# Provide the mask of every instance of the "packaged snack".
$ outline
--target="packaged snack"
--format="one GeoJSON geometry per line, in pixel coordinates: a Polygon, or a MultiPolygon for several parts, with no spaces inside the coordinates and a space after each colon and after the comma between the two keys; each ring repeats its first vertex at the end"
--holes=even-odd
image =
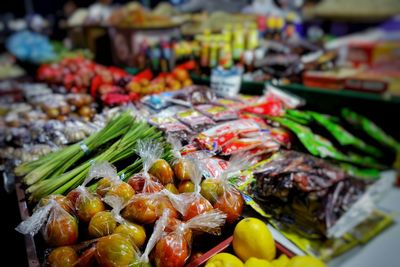
{"type": "Polygon", "coordinates": [[[329,131],[342,146],[352,146],[364,152],[374,156],[379,157],[383,155],[381,151],[373,146],[369,145],[362,140],[356,137],[339,125],[330,120],[329,117],[323,115],[315,112],[308,112],[314,120],[315,120],[329,131]]]}
{"type": "Polygon", "coordinates": [[[342,116],[351,124],[367,133],[370,137],[374,139],[380,143],[390,148],[393,148],[398,151],[400,150],[400,143],[398,142],[392,137],[388,135],[380,128],[374,123],[368,119],[354,112],[349,109],[345,108],[346,109],[342,109],[342,116]]]}
{"type": "Polygon", "coordinates": [[[183,123],[189,126],[193,131],[198,132],[202,131],[209,128],[213,125],[215,124],[215,122],[206,116],[203,115],[197,111],[193,109],[189,109],[189,110],[178,112],[175,117],[183,123]]]}
{"type": "Polygon", "coordinates": [[[194,134],[192,130],[172,116],[164,116],[159,114],[150,117],[149,122],[151,124],[170,135],[180,139],[182,140],[189,141],[190,137],[194,134]]]}
{"type": "Polygon", "coordinates": [[[202,132],[195,138],[195,142],[200,146],[200,148],[212,151],[219,151],[226,144],[227,144],[236,138],[241,134],[243,135],[258,132],[262,129],[262,125],[251,119],[241,119],[220,124],[212,128],[202,132]]]}
{"type": "Polygon", "coordinates": [[[150,174],[149,171],[152,166],[157,159],[160,159],[163,152],[163,148],[162,148],[160,143],[155,142],[152,140],[138,140],[136,148],[136,153],[139,155],[143,162],[143,169],[141,173],[136,174],[128,180],[128,184],[132,186],[135,192],[142,193],[152,193],[161,191],[163,187],[161,183],[157,179],[157,178],[150,174]]]}
{"type": "Polygon", "coordinates": [[[222,121],[233,120],[238,118],[238,116],[237,112],[232,109],[221,106],[206,104],[202,105],[199,105],[195,107],[198,111],[209,117],[213,120],[217,122],[222,121]]]}
{"type": "Polygon", "coordinates": [[[65,210],[55,199],[50,198],[45,205],[37,207],[31,217],[20,223],[16,228],[17,231],[23,234],[35,235],[41,229],[45,241],[48,245],[53,247],[73,245],[78,241],[78,223],[76,218],[65,210]]]}
{"type": "Polygon", "coordinates": [[[284,109],[281,101],[273,100],[267,100],[264,102],[255,104],[255,105],[248,106],[241,109],[241,112],[250,113],[259,115],[270,116],[280,116],[284,114],[284,109]]]}
{"type": "Polygon", "coordinates": [[[286,151],[276,154],[268,161],[254,172],[254,178],[257,180],[252,189],[256,200],[267,212],[272,214],[279,220],[287,224],[295,226],[297,230],[309,236],[318,235],[329,236],[332,234],[331,229],[335,224],[365,192],[367,187],[367,182],[363,181],[350,176],[341,170],[320,159],[297,152],[293,151],[286,151]]]}
{"type": "Polygon", "coordinates": [[[226,215],[221,212],[216,210],[212,210],[195,217],[186,222],[182,222],[177,224],[172,231],[166,232],[157,243],[153,251],[154,253],[154,257],[155,265],[159,267],[179,267],[183,266],[190,255],[190,250],[192,242],[192,231],[199,231],[214,234],[220,234],[220,228],[225,222],[226,215]]]}
{"type": "Polygon", "coordinates": [[[271,100],[277,100],[282,102],[287,109],[295,109],[305,105],[305,100],[301,98],[300,97],[285,91],[276,87],[271,84],[267,84],[266,91],[264,95],[265,98],[271,100]]]}

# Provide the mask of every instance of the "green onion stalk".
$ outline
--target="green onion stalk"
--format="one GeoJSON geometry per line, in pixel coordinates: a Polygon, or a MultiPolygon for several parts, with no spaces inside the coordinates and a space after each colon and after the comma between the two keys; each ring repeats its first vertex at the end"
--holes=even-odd
{"type": "MultiPolygon", "coordinates": [[[[62,194],[76,187],[82,183],[87,175],[93,162],[98,162],[107,161],[113,164],[126,159],[133,157],[135,153],[134,149],[138,140],[147,139],[157,140],[161,142],[163,141],[163,133],[155,128],[150,126],[145,122],[134,122],[131,126],[129,131],[119,140],[117,141],[106,150],[98,155],[68,172],[61,175],[55,175],[48,179],[39,182],[29,187],[26,191],[31,194],[30,196],[30,200],[36,201],[41,199],[43,197],[52,194],[62,194]]],[[[141,163],[139,162],[131,164],[130,172],[141,169],[141,163]]]]}
{"type": "Polygon", "coordinates": [[[133,116],[127,111],[122,113],[109,122],[103,129],[93,134],[81,142],[64,148],[49,154],[35,161],[22,164],[15,169],[15,173],[19,176],[25,175],[23,182],[29,186],[50,178],[51,177],[58,176],[66,171],[84,156],[94,151],[101,146],[122,136],[127,132],[134,121],[133,116]]]}

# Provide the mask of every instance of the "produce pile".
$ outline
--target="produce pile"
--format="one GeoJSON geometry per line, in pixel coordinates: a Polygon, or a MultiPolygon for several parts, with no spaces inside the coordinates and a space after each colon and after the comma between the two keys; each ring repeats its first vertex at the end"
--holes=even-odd
{"type": "Polygon", "coordinates": [[[99,100],[105,105],[111,105],[124,104],[136,100],[145,95],[180,89],[193,83],[192,82],[187,72],[186,65],[178,66],[169,73],[162,73],[156,76],[149,70],[145,70],[134,76],[128,74],[125,70],[115,67],[107,67],[96,63],[83,57],[77,57],[61,59],[58,63],[44,64],[39,67],[37,75],[38,80],[45,82],[53,86],[63,86],[67,91],[75,93],[86,93],[99,100]]]}
{"type": "Polygon", "coordinates": [[[381,171],[390,168],[399,150],[399,144],[369,120],[349,110],[343,109],[343,119],[310,111],[299,110],[303,100],[272,87],[262,96],[219,97],[205,86],[191,86],[181,90],[146,96],[134,104],[118,109],[103,127],[79,142],[65,147],[33,161],[20,164],[14,172],[21,177],[30,200],[37,205],[31,217],[21,223],[17,230],[25,234],[35,234],[42,230],[44,240],[52,249],[47,259],[51,266],[57,266],[60,253],[71,255],[71,261],[79,261],[82,266],[90,266],[95,262],[101,266],[125,266],[133,264],[153,264],[157,266],[182,266],[192,261],[190,248],[210,234],[216,234],[235,225],[246,213],[247,205],[266,218],[270,224],[307,254],[329,259],[368,239],[377,234],[391,223],[391,217],[376,209],[373,202],[363,203],[368,199],[376,199],[392,181],[380,177],[381,171]],[[354,218],[352,224],[345,223],[349,217],[354,218]],[[354,212],[360,208],[364,213],[354,212]]]}

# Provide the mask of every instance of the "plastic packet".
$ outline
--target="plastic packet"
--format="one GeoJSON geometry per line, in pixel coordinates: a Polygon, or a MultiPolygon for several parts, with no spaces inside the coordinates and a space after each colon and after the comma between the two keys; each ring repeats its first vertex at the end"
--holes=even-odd
{"type": "Polygon", "coordinates": [[[31,217],[28,218],[19,224],[16,228],[17,231],[24,234],[36,235],[41,229],[45,241],[50,246],[54,247],[72,245],[76,243],[78,238],[78,223],[75,217],[69,213],[54,199],[49,199],[47,204],[37,207],[31,217]]]}
{"type": "Polygon", "coordinates": [[[149,118],[149,123],[155,126],[169,135],[173,136],[182,140],[189,141],[190,137],[194,134],[192,130],[185,125],[179,121],[174,117],[170,116],[162,116],[158,114],[153,116],[149,118]]]}
{"type": "Polygon", "coordinates": [[[200,168],[198,160],[191,158],[192,162],[189,169],[190,175],[190,179],[194,186],[194,192],[188,193],[184,193],[177,195],[175,195],[166,190],[161,191],[168,196],[174,206],[182,215],[184,221],[189,220],[194,217],[205,212],[212,210],[213,208],[210,202],[205,198],[201,194],[201,186],[202,172],[200,168]]]}
{"type": "Polygon", "coordinates": [[[238,113],[234,110],[233,109],[224,107],[219,105],[203,104],[204,105],[199,105],[195,107],[195,109],[207,116],[211,118],[213,120],[217,122],[222,121],[233,120],[238,118],[238,113]]]}
{"type": "Polygon", "coordinates": [[[114,166],[107,162],[103,162],[93,165],[88,175],[95,178],[102,178],[97,184],[96,193],[100,196],[104,197],[114,195],[122,198],[126,201],[130,200],[135,193],[134,189],[127,183],[121,180],[114,166]]]}
{"type": "Polygon", "coordinates": [[[74,205],[76,214],[79,219],[80,220],[86,223],[89,223],[92,217],[97,213],[106,209],[100,197],[96,194],[91,193],[87,187],[86,187],[92,180],[101,176],[99,172],[103,172],[101,165],[93,165],[90,170],[87,177],[82,184],[75,189],[69,192],[67,196],[74,205]]]}
{"type": "Polygon", "coordinates": [[[286,127],[292,131],[296,134],[300,141],[304,146],[312,155],[317,156],[324,158],[328,157],[334,159],[347,162],[353,163],[364,166],[378,168],[383,167],[373,159],[365,156],[361,156],[355,153],[350,153],[347,155],[338,150],[330,141],[323,137],[312,132],[309,128],[289,120],[285,118],[274,118],[275,121],[279,122],[282,126],[286,127]]]}
{"type": "Polygon", "coordinates": [[[395,150],[400,151],[400,143],[398,142],[392,137],[387,134],[373,122],[366,118],[346,108],[341,111],[343,117],[351,124],[356,127],[361,129],[365,132],[372,138],[384,145],[395,150]]]}
{"type": "Polygon", "coordinates": [[[327,129],[332,135],[342,146],[346,146],[350,145],[364,152],[379,158],[383,155],[381,151],[373,146],[369,145],[362,140],[356,137],[349,132],[345,130],[342,126],[331,121],[328,117],[318,113],[314,112],[308,112],[314,120],[315,120],[321,125],[327,129]]]}
{"type": "Polygon", "coordinates": [[[289,225],[293,225],[297,230],[309,236],[317,235],[330,236],[330,230],[335,224],[365,192],[368,184],[364,181],[355,178],[350,176],[341,170],[320,159],[294,151],[286,151],[274,155],[271,159],[261,166],[254,173],[254,178],[257,180],[252,189],[257,202],[277,219],[289,225]]]}
{"type": "Polygon", "coordinates": [[[264,96],[267,99],[279,100],[280,101],[284,104],[285,108],[292,109],[298,108],[305,105],[306,101],[298,96],[295,95],[278,88],[270,84],[267,84],[266,89],[264,96]]]}
{"type": "Polygon", "coordinates": [[[189,126],[193,131],[198,132],[202,131],[209,128],[213,125],[215,124],[215,122],[206,116],[193,109],[187,109],[189,110],[182,111],[177,113],[176,115],[177,119],[181,121],[183,123],[189,126]]]}
{"type": "Polygon", "coordinates": [[[282,102],[275,100],[267,100],[264,102],[242,108],[240,111],[244,113],[248,113],[266,116],[273,116],[273,117],[277,116],[281,116],[283,115],[285,111],[282,102]]]}
{"type": "Polygon", "coordinates": [[[128,180],[128,184],[132,186],[135,192],[142,193],[152,193],[161,191],[163,187],[162,184],[157,181],[157,178],[150,174],[149,171],[152,166],[156,160],[160,159],[163,152],[163,148],[162,148],[160,143],[155,142],[151,140],[138,140],[135,150],[138,155],[139,155],[143,162],[143,169],[141,173],[137,173],[128,180]]]}
{"type": "Polygon", "coordinates": [[[217,210],[212,210],[194,217],[188,221],[177,224],[175,228],[171,231],[166,233],[162,237],[157,243],[153,251],[154,253],[154,259],[156,266],[162,267],[171,266],[179,267],[183,266],[190,255],[192,240],[192,231],[198,231],[218,235],[220,232],[220,227],[225,223],[226,215],[217,210]]]}
{"type": "Polygon", "coordinates": [[[221,151],[222,147],[238,137],[241,133],[243,135],[261,131],[262,126],[255,121],[251,119],[241,119],[220,124],[198,134],[194,141],[199,145],[200,148],[212,151],[221,151]]]}
{"type": "MultiPolygon", "coordinates": [[[[157,219],[161,217],[164,210],[169,210],[169,216],[172,218],[178,218],[178,213],[167,196],[161,192],[156,192],[154,193],[143,193],[135,195],[125,206],[121,213],[122,217],[132,222],[136,222],[144,224],[149,224],[154,223],[157,219]]],[[[166,189],[163,190],[167,191],[166,189]]]]}

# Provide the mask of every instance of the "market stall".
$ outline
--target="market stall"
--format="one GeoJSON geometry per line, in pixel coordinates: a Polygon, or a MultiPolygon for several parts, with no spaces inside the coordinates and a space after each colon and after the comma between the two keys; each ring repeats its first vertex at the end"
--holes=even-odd
{"type": "Polygon", "coordinates": [[[274,12],[263,14],[256,11],[259,2],[246,7],[243,13],[185,13],[187,6],[175,7],[164,5],[151,9],[132,3],[115,7],[97,4],[85,9],[78,9],[67,21],[68,41],[57,42],[37,31],[17,31],[9,36],[5,44],[7,51],[0,66],[0,157],[5,189],[16,194],[21,222],[11,227],[24,237],[28,266],[250,266],[289,267],[358,266],[385,262],[386,266],[396,265],[381,246],[395,247],[400,243],[392,237],[399,227],[393,214],[397,207],[400,161],[400,133],[394,119],[399,115],[398,64],[399,30],[382,26],[360,33],[329,39],[302,36],[301,16],[296,7],[278,6],[265,2],[274,12]],[[106,46],[109,51],[109,61],[97,58],[106,46]],[[87,32],[78,38],[72,37],[72,31],[87,32]],[[95,41],[97,37],[108,40],[109,45],[95,41]],[[380,251],[367,263],[374,251],[380,251]]]}

